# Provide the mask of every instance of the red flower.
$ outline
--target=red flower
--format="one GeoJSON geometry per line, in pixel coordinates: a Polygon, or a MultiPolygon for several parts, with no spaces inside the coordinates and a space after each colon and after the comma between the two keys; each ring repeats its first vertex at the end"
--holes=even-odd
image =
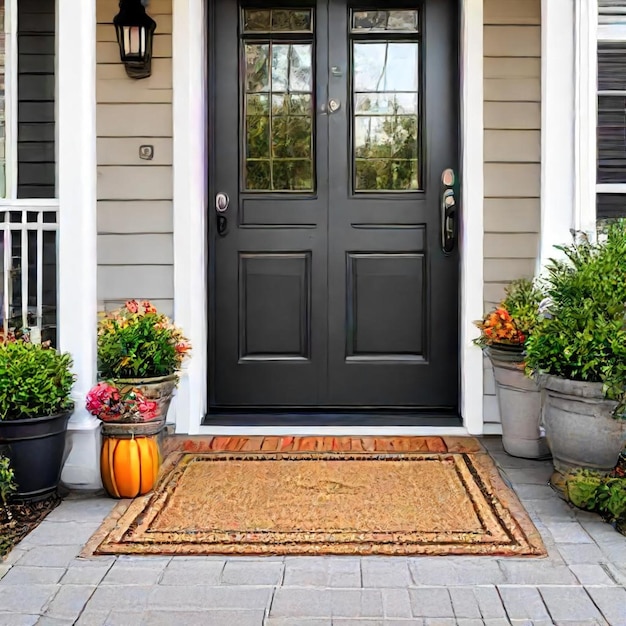
{"type": "Polygon", "coordinates": [[[145,314],[154,313],[158,312],[157,311],[156,307],[149,301],[145,300],[147,301],[142,301],[141,305],[142,305],[145,314]]]}
{"type": "Polygon", "coordinates": [[[125,305],[127,310],[131,313],[138,313],[139,309],[139,305],[137,301],[135,300],[128,300],[125,305]]]}

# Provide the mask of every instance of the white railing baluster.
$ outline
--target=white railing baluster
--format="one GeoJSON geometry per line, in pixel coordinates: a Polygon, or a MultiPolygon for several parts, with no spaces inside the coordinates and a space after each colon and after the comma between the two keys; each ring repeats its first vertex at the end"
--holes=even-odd
{"type": "Polygon", "coordinates": [[[0,224],[0,234],[4,247],[3,254],[1,308],[2,306],[2,328],[5,338],[9,331],[20,330],[13,327],[20,323],[10,325],[9,320],[12,315],[21,317],[22,330],[32,326],[31,340],[39,341],[41,331],[44,325],[44,287],[51,287],[56,289],[56,285],[44,286],[44,233],[57,231],[58,206],[55,200],[48,201],[32,200],[0,201],[0,213],[5,214],[0,224]],[[35,280],[36,301],[31,305],[29,298],[30,279],[35,280]],[[13,258],[13,247],[14,237],[20,237],[21,251],[13,258]],[[19,281],[15,282],[14,267],[21,267],[21,276],[19,281]],[[29,242],[33,236],[29,233],[35,233],[35,250],[29,250],[29,242]],[[28,222],[28,213],[36,213],[36,220],[28,222]],[[31,275],[30,267],[32,254],[37,255],[32,261],[33,266],[31,275]],[[11,221],[11,214],[19,216],[17,221],[11,221]],[[55,220],[49,221],[45,218],[52,214],[55,220]],[[22,306],[15,310],[15,305],[19,301],[22,306]],[[12,293],[15,286],[20,293],[12,293]],[[21,299],[16,298],[21,294],[21,299]]]}
{"type": "Polygon", "coordinates": [[[5,339],[8,335],[9,321],[11,269],[11,233],[8,222],[9,216],[9,212],[4,212],[4,220],[2,223],[4,252],[3,275],[3,335],[5,339]]]}
{"type": "Polygon", "coordinates": [[[36,307],[36,325],[40,330],[43,325],[43,212],[39,212],[37,219],[37,265],[36,278],[37,282],[36,307]]]}
{"type": "Polygon", "coordinates": [[[28,230],[27,215],[27,211],[23,209],[21,217],[21,259],[20,263],[21,271],[21,300],[22,330],[26,329],[30,326],[28,318],[28,304],[29,282],[28,278],[29,270],[28,230]]]}

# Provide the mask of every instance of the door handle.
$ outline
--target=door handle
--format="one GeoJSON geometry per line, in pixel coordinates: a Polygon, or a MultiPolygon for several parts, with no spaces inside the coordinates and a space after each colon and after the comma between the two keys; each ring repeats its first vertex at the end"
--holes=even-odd
{"type": "Polygon", "coordinates": [[[230,204],[230,200],[227,194],[223,192],[216,193],[215,203],[217,230],[218,235],[223,237],[227,234],[228,226],[228,220],[225,214],[230,204]]]}
{"type": "Polygon", "coordinates": [[[451,170],[447,170],[442,177],[442,184],[443,188],[441,196],[441,204],[440,208],[441,216],[441,248],[444,254],[451,254],[454,249],[456,241],[456,199],[454,193],[454,174],[450,175],[451,170]]]}

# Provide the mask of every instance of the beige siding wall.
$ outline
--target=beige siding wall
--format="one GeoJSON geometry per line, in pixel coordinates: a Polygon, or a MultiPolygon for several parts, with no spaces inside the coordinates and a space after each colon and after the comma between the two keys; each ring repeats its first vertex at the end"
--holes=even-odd
{"type": "Polygon", "coordinates": [[[139,80],[129,80],[120,61],[112,20],[118,11],[118,0],[97,0],[97,103],[98,167],[98,297],[100,308],[110,308],[130,298],[152,299],[165,313],[171,314],[173,306],[172,175],[172,0],[151,0],[148,12],[157,23],[154,45],[153,72],[150,78],[139,80]],[[147,161],[139,159],[139,147],[145,144],[154,145],[154,160],[147,161]]]}
{"type": "MultiPolygon", "coordinates": [[[[515,278],[533,276],[539,246],[540,214],[541,79],[541,0],[484,0],[484,39],[485,189],[484,212],[485,227],[484,242],[484,292],[485,308],[490,307],[502,297],[505,285],[515,278]]],[[[491,366],[485,361],[485,422],[499,422],[491,366]]]]}

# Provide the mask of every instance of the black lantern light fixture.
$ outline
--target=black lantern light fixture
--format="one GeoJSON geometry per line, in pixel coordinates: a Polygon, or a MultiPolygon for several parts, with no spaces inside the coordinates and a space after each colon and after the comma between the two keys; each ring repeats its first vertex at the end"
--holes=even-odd
{"type": "Polygon", "coordinates": [[[120,10],[113,20],[116,31],[120,52],[121,60],[124,64],[128,75],[132,78],[138,79],[147,77],[151,75],[151,67],[153,40],[156,23],[146,12],[144,4],[146,0],[120,0],[119,4],[120,10]]]}

